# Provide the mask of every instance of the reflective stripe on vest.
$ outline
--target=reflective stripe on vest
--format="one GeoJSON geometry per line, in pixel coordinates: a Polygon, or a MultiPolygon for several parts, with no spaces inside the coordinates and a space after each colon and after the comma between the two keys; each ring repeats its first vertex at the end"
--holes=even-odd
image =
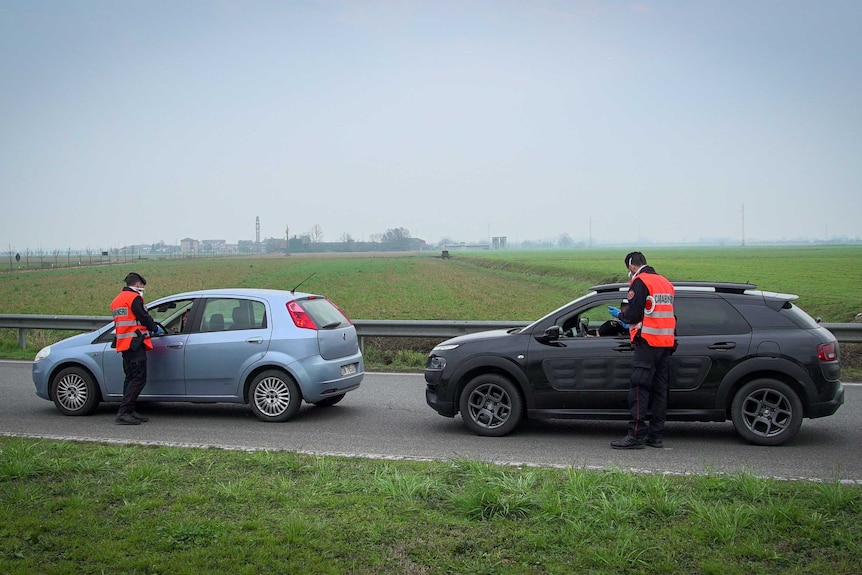
{"type": "Polygon", "coordinates": [[[124,290],[113,300],[111,305],[112,315],[114,319],[116,339],[116,351],[121,352],[130,349],[132,339],[136,337],[141,333],[144,337],[144,348],[148,350],[154,349],[147,328],[137,320],[131,309],[133,300],[139,295],[136,292],[124,290]]]}
{"type": "Polygon", "coordinates": [[[675,319],[673,306],[674,294],[674,286],[665,278],[657,274],[644,273],[637,276],[646,286],[649,294],[645,303],[644,316],[642,322],[630,327],[630,339],[634,341],[639,331],[642,338],[652,347],[673,347],[674,343],[675,319]]]}

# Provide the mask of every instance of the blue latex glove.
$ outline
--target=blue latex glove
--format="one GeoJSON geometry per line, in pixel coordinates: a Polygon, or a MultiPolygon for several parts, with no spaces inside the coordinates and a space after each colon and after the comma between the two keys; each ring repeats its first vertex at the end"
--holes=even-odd
{"type": "Polygon", "coordinates": [[[625,322],[619,321],[619,323],[623,328],[628,329],[629,329],[629,324],[625,322]]]}
{"type": "Polygon", "coordinates": [[[166,333],[164,329],[163,330],[161,326],[157,326],[156,335],[163,335],[166,333]]]}
{"type": "Polygon", "coordinates": [[[608,311],[612,317],[617,318],[618,318],[621,312],[622,311],[618,308],[614,306],[609,305],[608,307],[608,311]]]}

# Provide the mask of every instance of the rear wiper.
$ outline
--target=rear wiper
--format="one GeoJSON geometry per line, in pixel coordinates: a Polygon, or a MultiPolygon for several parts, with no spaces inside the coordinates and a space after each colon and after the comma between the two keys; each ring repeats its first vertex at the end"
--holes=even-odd
{"type": "Polygon", "coordinates": [[[328,330],[326,329],[332,329],[340,326],[343,323],[340,321],[336,321],[325,325],[320,329],[328,330]]]}

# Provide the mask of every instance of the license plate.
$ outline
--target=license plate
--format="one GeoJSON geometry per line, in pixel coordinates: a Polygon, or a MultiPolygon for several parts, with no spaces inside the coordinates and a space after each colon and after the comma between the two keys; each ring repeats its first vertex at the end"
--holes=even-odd
{"type": "Polygon", "coordinates": [[[356,364],[350,364],[341,366],[341,375],[344,376],[355,374],[357,370],[356,364]]]}

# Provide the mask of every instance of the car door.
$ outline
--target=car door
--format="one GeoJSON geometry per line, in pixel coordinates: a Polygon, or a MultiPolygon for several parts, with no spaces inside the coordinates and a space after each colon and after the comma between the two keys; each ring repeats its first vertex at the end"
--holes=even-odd
{"type": "MultiPolygon", "coordinates": [[[[188,333],[182,333],[182,320],[191,310],[194,300],[188,298],[182,299],[161,301],[156,305],[148,306],[148,311],[155,321],[163,326],[167,333],[162,336],[151,336],[153,348],[147,352],[147,383],[139,396],[143,399],[180,396],[185,395],[184,366],[184,348],[188,333]]],[[[124,382],[125,377],[122,362],[122,354],[118,352],[107,343],[102,358],[102,367],[109,396],[122,397],[124,382]]],[[[101,337],[107,342],[113,338],[113,329],[101,337]]]]}
{"type": "MultiPolygon", "coordinates": [[[[612,337],[599,337],[578,332],[577,326],[583,318],[591,318],[591,324],[597,326],[608,317],[607,304],[619,305],[619,301],[602,301],[574,311],[563,312],[554,324],[561,327],[561,337],[546,342],[542,337],[533,337],[530,342],[527,356],[528,372],[534,391],[535,409],[578,411],[588,411],[614,409],[626,409],[633,351],[631,344],[626,336],[612,337]]],[[[593,327],[588,333],[595,333],[593,327]]]]}
{"type": "Polygon", "coordinates": [[[234,297],[218,297],[205,299],[196,332],[189,334],[185,344],[185,380],[187,396],[204,399],[233,398],[242,394],[242,376],[252,364],[261,359],[268,349],[272,329],[266,302],[262,300],[234,297]]]}
{"type": "Polygon", "coordinates": [[[752,338],[751,327],[742,316],[732,305],[716,294],[708,293],[685,294],[678,292],[674,302],[674,308],[677,319],[677,349],[671,359],[671,373],[668,406],[668,410],[709,409],[715,407],[715,397],[720,380],[737,362],[748,354],[752,338]]]}

